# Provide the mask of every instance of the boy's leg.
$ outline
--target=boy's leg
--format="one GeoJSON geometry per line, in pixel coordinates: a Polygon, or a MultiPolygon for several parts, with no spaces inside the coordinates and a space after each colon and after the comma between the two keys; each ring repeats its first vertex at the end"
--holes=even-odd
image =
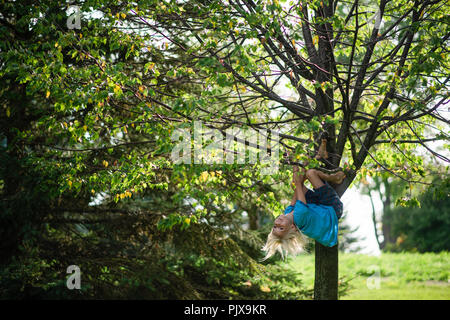
{"type": "Polygon", "coordinates": [[[315,169],[310,169],[306,171],[306,177],[311,183],[315,190],[325,185],[323,181],[331,182],[337,184],[341,184],[345,176],[344,172],[340,171],[337,172],[333,174],[327,174],[315,169]]]}
{"type": "MultiPolygon", "coordinates": [[[[302,189],[305,196],[306,203],[311,203],[320,204],[320,198],[318,194],[309,189],[304,185],[304,181],[306,180],[306,171],[303,167],[301,170],[301,174],[298,165],[294,165],[293,168],[293,181],[292,181],[295,191],[295,180],[298,179],[302,182],[302,189]],[[297,178],[295,174],[299,174],[299,178],[297,178]]],[[[294,192],[294,195],[291,204],[294,205],[297,199],[296,192],[294,192]]]]}
{"type": "Polygon", "coordinates": [[[342,215],[343,209],[343,205],[336,192],[332,187],[324,183],[324,181],[338,184],[342,183],[343,179],[345,178],[345,174],[341,171],[334,174],[326,174],[318,170],[312,169],[307,171],[307,177],[313,186],[315,190],[314,195],[317,199],[317,203],[333,207],[339,220],[342,215]]]}

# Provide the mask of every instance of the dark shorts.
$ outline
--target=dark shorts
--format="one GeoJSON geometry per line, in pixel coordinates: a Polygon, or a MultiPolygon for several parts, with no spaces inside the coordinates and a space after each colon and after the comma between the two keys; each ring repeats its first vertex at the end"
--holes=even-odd
{"type": "Polygon", "coordinates": [[[333,207],[339,220],[343,213],[343,204],[340,199],[335,190],[326,182],[324,182],[325,184],[318,188],[313,191],[308,189],[305,196],[307,203],[311,203],[324,205],[333,207]]]}

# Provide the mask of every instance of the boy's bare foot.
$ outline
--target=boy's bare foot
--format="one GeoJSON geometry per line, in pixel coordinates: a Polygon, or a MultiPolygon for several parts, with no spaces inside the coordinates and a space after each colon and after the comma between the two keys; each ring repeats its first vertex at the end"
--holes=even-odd
{"type": "Polygon", "coordinates": [[[321,141],[321,145],[319,147],[317,154],[315,158],[318,159],[322,159],[320,158],[327,159],[328,159],[328,153],[326,149],[327,141],[326,139],[322,139],[321,141]]]}
{"type": "Polygon", "coordinates": [[[331,183],[332,182],[336,184],[341,184],[345,178],[346,176],[344,172],[343,171],[339,171],[331,175],[332,179],[331,183]]]}

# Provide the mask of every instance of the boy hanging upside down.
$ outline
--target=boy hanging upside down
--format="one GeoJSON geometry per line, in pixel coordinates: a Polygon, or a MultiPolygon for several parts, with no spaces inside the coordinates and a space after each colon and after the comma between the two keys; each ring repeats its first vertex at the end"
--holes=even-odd
{"type": "Polygon", "coordinates": [[[263,249],[266,253],[264,260],[266,260],[278,251],[284,257],[284,253],[296,254],[304,251],[304,248],[307,243],[307,239],[304,235],[316,240],[323,245],[331,247],[337,244],[338,226],[338,221],[342,215],[343,211],[343,205],[334,189],[327,182],[341,184],[345,176],[344,172],[340,171],[333,174],[327,174],[315,169],[310,169],[305,172],[304,168],[300,174],[298,166],[293,166],[293,183],[295,190],[291,203],[280,216],[275,219],[273,228],[268,236],[267,241],[263,249]],[[308,189],[303,183],[307,178],[312,184],[314,191],[308,189]]]}

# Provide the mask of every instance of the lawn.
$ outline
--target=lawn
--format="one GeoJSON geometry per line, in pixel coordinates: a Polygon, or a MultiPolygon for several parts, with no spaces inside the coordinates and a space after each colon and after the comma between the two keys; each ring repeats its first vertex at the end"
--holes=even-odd
{"type": "MultiPolygon", "coordinates": [[[[373,256],[350,253],[339,253],[339,276],[342,287],[347,283],[349,287],[345,294],[339,297],[343,300],[382,300],[386,299],[393,300],[450,300],[450,284],[449,280],[450,264],[450,252],[428,253],[423,254],[415,253],[384,253],[380,256],[373,256]]],[[[314,254],[293,257],[287,264],[302,274],[298,278],[309,288],[313,288],[314,278],[314,254]]]]}

